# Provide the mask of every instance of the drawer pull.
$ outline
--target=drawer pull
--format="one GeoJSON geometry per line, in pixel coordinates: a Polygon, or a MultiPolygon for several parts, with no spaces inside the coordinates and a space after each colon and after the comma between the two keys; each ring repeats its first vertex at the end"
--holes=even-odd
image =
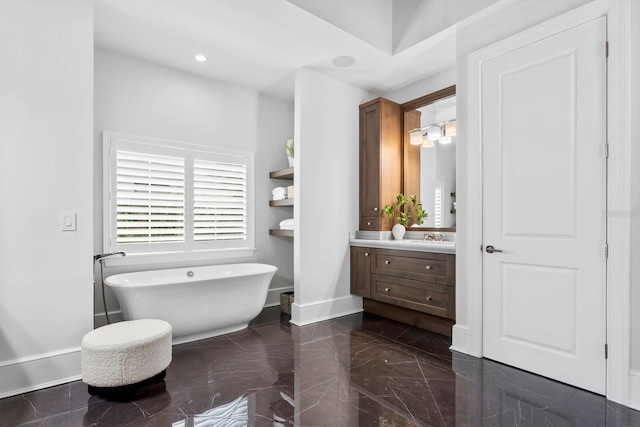
{"type": "Polygon", "coordinates": [[[426,301],[432,301],[432,297],[431,296],[427,296],[426,299],[426,301]]]}
{"type": "Polygon", "coordinates": [[[367,224],[369,226],[373,225],[372,224],[371,221],[368,221],[367,224]]]}
{"type": "Polygon", "coordinates": [[[378,212],[379,208],[378,210],[378,207],[377,207],[373,208],[374,213],[375,212],[378,212]]]}
{"type": "Polygon", "coordinates": [[[365,252],[364,256],[367,257],[369,256],[369,253],[367,252],[365,252]]]}
{"type": "Polygon", "coordinates": [[[431,270],[432,268],[432,266],[431,265],[427,265],[425,268],[427,269],[425,270],[431,270]]]}
{"type": "Polygon", "coordinates": [[[385,260],[385,264],[388,265],[391,263],[389,260],[385,260]]]}
{"type": "Polygon", "coordinates": [[[388,288],[384,288],[385,293],[386,292],[389,292],[390,290],[390,288],[386,287],[388,288]]]}

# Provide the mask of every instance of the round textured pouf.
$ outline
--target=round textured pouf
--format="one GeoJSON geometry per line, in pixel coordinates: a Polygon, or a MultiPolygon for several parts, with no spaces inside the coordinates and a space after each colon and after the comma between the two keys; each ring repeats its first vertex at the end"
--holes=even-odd
{"type": "Polygon", "coordinates": [[[93,394],[105,391],[128,390],[148,381],[163,378],[172,358],[172,329],[170,324],[165,321],[156,319],[143,319],[115,323],[98,328],[88,333],[83,337],[81,345],[81,373],[83,382],[89,385],[89,392],[93,394]]]}

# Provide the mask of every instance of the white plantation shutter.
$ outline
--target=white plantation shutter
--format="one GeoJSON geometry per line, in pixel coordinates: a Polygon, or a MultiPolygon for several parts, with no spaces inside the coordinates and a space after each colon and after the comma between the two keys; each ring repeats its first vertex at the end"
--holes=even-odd
{"type": "Polygon", "coordinates": [[[228,249],[253,250],[254,241],[251,203],[253,156],[250,154],[117,134],[104,133],[105,207],[105,250],[140,254],[187,253],[224,249],[228,255],[228,249]]]}
{"type": "Polygon", "coordinates": [[[118,150],[116,171],[117,195],[116,209],[117,213],[117,244],[136,243],[171,242],[184,241],[185,233],[185,160],[181,158],[118,150]]]}
{"type": "Polygon", "coordinates": [[[196,160],[194,162],[194,200],[193,209],[194,213],[193,226],[195,241],[227,240],[244,240],[247,236],[247,169],[246,164],[196,160]]]}
{"type": "Polygon", "coordinates": [[[442,182],[436,182],[435,190],[434,195],[434,227],[441,227],[442,225],[443,196],[442,198],[444,183],[442,182]]]}

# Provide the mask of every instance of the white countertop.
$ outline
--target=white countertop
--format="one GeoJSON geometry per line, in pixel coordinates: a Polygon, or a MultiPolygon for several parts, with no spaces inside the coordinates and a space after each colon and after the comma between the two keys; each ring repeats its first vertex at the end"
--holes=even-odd
{"type": "Polygon", "coordinates": [[[351,238],[349,243],[353,246],[378,248],[404,250],[438,253],[454,254],[456,253],[455,242],[448,241],[442,242],[426,241],[414,239],[392,240],[371,239],[351,238]]]}

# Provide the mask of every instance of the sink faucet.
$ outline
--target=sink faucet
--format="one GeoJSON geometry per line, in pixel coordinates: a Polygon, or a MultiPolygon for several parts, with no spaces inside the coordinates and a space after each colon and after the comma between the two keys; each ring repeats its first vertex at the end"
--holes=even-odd
{"type": "Polygon", "coordinates": [[[438,237],[438,241],[443,242],[445,242],[445,235],[444,233],[440,233],[438,237]]]}

